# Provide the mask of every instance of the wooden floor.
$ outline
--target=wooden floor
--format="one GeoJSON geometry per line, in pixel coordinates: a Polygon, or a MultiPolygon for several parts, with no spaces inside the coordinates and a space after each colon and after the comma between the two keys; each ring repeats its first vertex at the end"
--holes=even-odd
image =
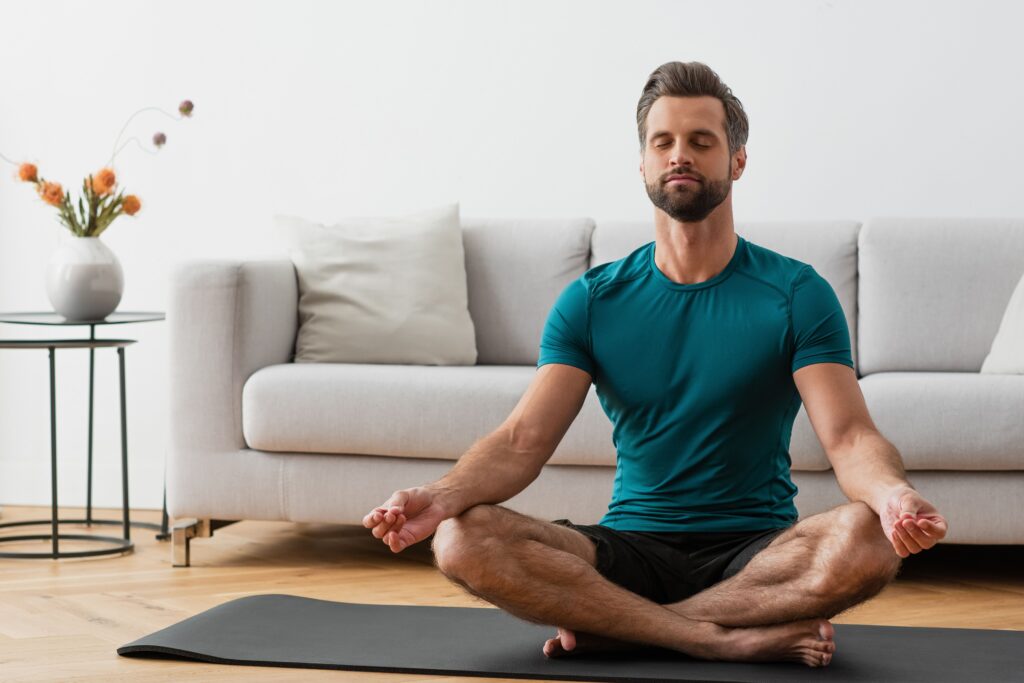
{"type": "MultiPolygon", "coordinates": [[[[116,647],[229,600],[252,594],[285,593],[327,600],[372,603],[479,606],[485,604],[452,585],[433,568],[429,548],[423,543],[395,556],[363,528],[289,523],[243,522],[217,530],[213,538],[192,540],[192,568],[172,568],[169,542],[157,542],[151,529],[133,528],[134,553],[99,558],[56,560],[0,560],[0,682],[30,681],[177,681],[191,675],[202,681],[368,681],[373,683],[422,681],[460,683],[517,680],[215,665],[118,657],[116,647]]],[[[836,623],[1007,629],[1024,630],[1024,546],[941,546],[906,560],[900,576],[880,596],[834,619],[836,623]]],[[[48,518],[49,508],[4,507],[0,521],[48,518]]],[[[159,511],[137,511],[133,519],[159,522],[159,511]]],[[[117,510],[93,511],[96,518],[118,518],[117,510]]],[[[0,550],[29,549],[30,543],[6,543],[0,550]]],[[[61,517],[84,517],[82,509],[66,509],[61,517]]],[[[98,534],[117,535],[114,527],[92,527],[98,534]]],[[[37,531],[3,529],[4,533],[47,533],[46,526],[37,531]]],[[[40,541],[31,546],[45,552],[50,546],[40,541]]],[[[61,533],[79,533],[77,528],[68,525],[61,533]]]]}

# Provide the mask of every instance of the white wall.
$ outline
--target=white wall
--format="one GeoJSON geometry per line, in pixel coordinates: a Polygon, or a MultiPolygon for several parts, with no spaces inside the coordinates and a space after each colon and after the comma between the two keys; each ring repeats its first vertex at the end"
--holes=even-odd
{"type": "MultiPolygon", "coordinates": [[[[184,97],[195,101],[194,118],[176,122],[154,112],[136,118],[130,132],[145,139],[162,129],[169,141],[156,157],[130,146],[115,163],[123,185],[143,199],[142,213],[120,218],[103,237],[122,260],[127,284],[120,310],[165,310],[171,264],[187,258],[281,255],[270,216],[281,211],[328,222],[341,216],[404,212],[458,199],[464,216],[591,216],[597,219],[646,219],[653,213],[639,177],[635,106],[648,73],[667,60],[702,60],[716,70],[742,101],[751,120],[747,173],[733,188],[736,220],[864,219],[876,215],[1024,216],[1020,179],[1023,52],[1018,37],[1024,11],[1014,2],[775,1],[557,2],[179,2],[123,1],[33,3],[3,0],[0,5],[0,152],[16,160],[34,160],[45,176],[77,189],[84,175],[104,165],[122,121],[143,105],[174,109],[184,97]]],[[[0,351],[0,504],[47,504],[49,500],[49,438],[46,352],[0,351]]],[[[132,506],[158,508],[168,433],[167,324],[149,323],[101,331],[140,340],[127,353],[132,506]]],[[[0,161],[0,310],[49,309],[43,279],[47,259],[63,234],[54,212],[10,176],[17,169],[0,161]]],[[[85,504],[87,351],[58,353],[60,503],[85,504]]],[[[95,506],[120,505],[116,354],[98,351],[95,506]]],[[[2,324],[0,338],[46,336],[48,331],[2,324]]]]}

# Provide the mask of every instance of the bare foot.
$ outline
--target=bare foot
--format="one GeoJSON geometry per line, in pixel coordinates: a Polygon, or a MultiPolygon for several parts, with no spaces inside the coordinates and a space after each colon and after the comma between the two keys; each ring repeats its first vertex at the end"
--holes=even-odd
{"type": "MultiPolygon", "coordinates": [[[[730,661],[798,661],[812,667],[828,666],[835,651],[834,628],[826,619],[813,619],[776,625],[745,628],[727,628],[708,622],[699,622],[706,635],[704,644],[679,648],[686,653],[704,659],[730,661]]],[[[543,650],[545,655],[552,658],[587,652],[639,650],[647,646],[584,633],[577,634],[570,630],[559,628],[557,636],[545,642],[543,650]]]]}
{"type": "Polygon", "coordinates": [[[821,667],[829,664],[835,651],[834,628],[830,622],[824,619],[812,619],[773,625],[744,628],[729,628],[713,625],[717,629],[723,629],[721,637],[708,642],[709,658],[733,661],[798,661],[812,667],[821,667]]]}
{"type": "Polygon", "coordinates": [[[543,648],[544,655],[553,658],[562,657],[591,652],[614,652],[647,649],[651,646],[628,642],[587,633],[578,633],[560,627],[556,636],[546,641],[543,648]]]}

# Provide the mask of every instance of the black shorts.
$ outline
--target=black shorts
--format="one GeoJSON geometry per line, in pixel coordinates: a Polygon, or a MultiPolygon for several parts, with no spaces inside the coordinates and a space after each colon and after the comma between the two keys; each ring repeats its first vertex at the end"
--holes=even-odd
{"type": "Polygon", "coordinates": [[[602,525],[577,525],[566,519],[559,519],[552,522],[579,531],[595,542],[596,548],[596,569],[602,576],[628,590],[661,604],[681,601],[739,572],[761,550],[786,529],[782,528],[743,532],[658,532],[618,531],[602,525]]]}

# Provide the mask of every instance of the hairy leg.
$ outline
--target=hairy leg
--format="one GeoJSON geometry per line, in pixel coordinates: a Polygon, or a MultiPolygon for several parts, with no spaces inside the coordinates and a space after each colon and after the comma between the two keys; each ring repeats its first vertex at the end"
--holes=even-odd
{"type": "Polygon", "coordinates": [[[592,541],[575,530],[534,519],[497,506],[479,505],[440,525],[433,540],[436,564],[443,573],[468,591],[525,620],[593,634],[627,642],[671,648],[700,658],[757,661],[792,659],[818,667],[834,649],[831,625],[819,618],[755,629],[727,629],[708,620],[692,618],[657,604],[608,581],[595,570],[596,554],[592,541]]]}
{"type": "Polygon", "coordinates": [[[735,575],[683,601],[667,605],[668,609],[692,619],[712,621],[724,626],[745,627],[780,623],[817,617],[830,619],[837,614],[878,594],[897,574],[901,561],[882,531],[878,516],[864,502],[856,502],[807,518],[781,534],[735,575]]]}

